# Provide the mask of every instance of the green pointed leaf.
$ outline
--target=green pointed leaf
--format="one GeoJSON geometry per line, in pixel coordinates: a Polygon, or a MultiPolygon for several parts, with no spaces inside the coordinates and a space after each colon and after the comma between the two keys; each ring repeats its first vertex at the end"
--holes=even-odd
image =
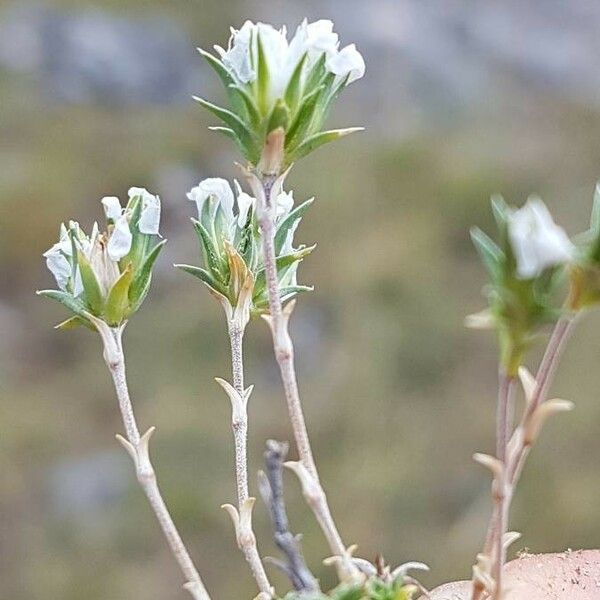
{"type": "MultiPolygon", "coordinates": [[[[308,247],[298,249],[297,251],[287,254],[278,256],[276,259],[276,269],[279,277],[285,275],[285,269],[297,262],[301,261],[313,251],[316,247],[316,244],[308,247]]],[[[261,290],[266,288],[266,276],[264,267],[258,271],[256,275],[255,290],[261,290]]]]}
{"type": "Polygon", "coordinates": [[[243,150],[247,157],[257,157],[259,153],[256,142],[252,133],[246,124],[233,112],[213,104],[201,98],[195,96],[192,98],[220,119],[227,125],[227,127],[234,131],[239,140],[243,150]]]}
{"type": "Polygon", "coordinates": [[[320,84],[323,78],[327,72],[325,66],[326,60],[326,56],[324,52],[315,63],[313,66],[306,79],[305,88],[309,93],[312,89],[320,84]]]}
{"type": "Polygon", "coordinates": [[[501,267],[504,257],[501,251],[498,247],[481,229],[475,227],[471,229],[471,237],[473,242],[492,281],[497,281],[501,274],[501,267]]]}
{"type": "Polygon", "coordinates": [[[302,90],[302,83],[301,78],[304,65],[307,59],[307,53],[305,52],[295,68],[289,81],[284,94],[284,98],[286,103],[292,112],[295,112],[297,104],[300,98],[302,90]]]}
{"type": "Polygon", "coordinates": [[[510,211],[509,207],[502,196],[498,194],[494,194],[491,198],[490,202],[491,202],[492,211],[493,215],[498,227],[501,229],[505,227],[507,222],[510,211]]]}
{"type": "Polygon", "coordinates": [[[203,283],[216,292],[227,297],[227,289],[219,282],[206,270],[200,267],[184,264],[176,264],[174,266],[191,275],[201,280],[203,283]]]}
{"type": "Polygon", "coordinates": [[[107,323],[112,326],[119,326],[129,315],[129,290],[133,277],[133,272],[131,264],[126,267],[109,292],[106,302],[105,309],[105,318],[107,323]]]}
{"type": "Polygon", "coordinates": [[[262,119],[258,108],[254,100],[245,88],[236,84],[230,84],[229,89],[231,94],[239,99],[239,101],[244,107],[250,121],[250,122],[254,128],[258,128],[262,119]]]}
{"type": "Polygon", "coordinates": [[[97,331],[93,325],[90,321],[79,316],[74,316],[56,325],[54,328],[58,330],[71,330],[83,326],[93,331],[97,331]]]}
{"type": "Polygon", "coordinates": [[[35,292],[39,295],[58,301],[69,310],[82,318],[86,318],[89,314],[84,304],[78,299],[74,297],[70,293],[58,290],[43,290],[35,292]]]}
{"type": "Polygon", "coordinates": [[[238,95],[232,93],[230,86],[235,84],[235,81],[220,59],[198,47],[199,52],[215,72],[225,87],[234,112],[241,114],[245,114],[245,107],[238,95]]]}
{"type": "Polygon", "coordinates": [[[256,67],[257,77],[256,79],[258,88],[258,106],[261,113],[266,116],[268,108],[268,94],[270,85],[270,77],[269,68],[260,33],[258,30],[257,39],[257,69],[256,67]]]}
{"type": "Polygon", "coordinates": [[[310,198],[292,210],[278,225],[274,241],[276,254],[280,253],[287,236],[289,230],[298,220],[302,218],[309,206],[314,202],[314,198],[310,198]]]}
{"type": "Polygon", "coordinates": [[[204,226],[196,219],[192,218],[192,222],[196,231],[203,253],[203,255],[206,265],[211,272],[218,274],[220,280],[223,278],[222,263],[218,250],[211,236],[204,226]]]}
{"type": "Polygon", "coordinates": [[[78,263],[85,295],[86,302],[90,310],[95,316],[101,316],[104,308],[104,298],[99,283],[88,259],[81,251],[77,251],[78,263]]]}
{"type": "Polygon", "coordinates": [[[282,303],[290,299],[299,293],[306,292],[314,291],[314,286],[297,285],[293,285],[280,288],[280,296],[282,303]]]}
{"type": "Polygon", "coordinates": [[[153,266],[167,240],[165,239],[155,245],[145,258],[141,268],[137,271],[134,279],[129,289],[129,299],[136,309],[141,305],[140,299],[144,293],[147,293],[149,287],[153,266]]]}
{"type": "Polygon", "coordinates": [[[288,157],[288,165],[307,155],[321,146],[328,143],[350,134],[365,130],[361,127],[354,127],[343,129],[331,130],[318,133],[311,136],[301,143],[288,157]]]}
{"type": "Polygon", "coordinates": [[[306,97],[302,99],[302,103],[297,113],[289,127],[286,134],[285,146],[287,150],[292,149],[301,142],[305,134],[310,128],[317,103],[324,87],[320,86],[310,92],[306,97]]]}

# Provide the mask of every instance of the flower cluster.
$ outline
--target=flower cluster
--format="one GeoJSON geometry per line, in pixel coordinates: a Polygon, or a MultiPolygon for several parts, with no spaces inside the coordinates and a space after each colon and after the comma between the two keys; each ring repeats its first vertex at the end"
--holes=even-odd
{"type": "Polygon", "coordinates": [[[226,126],[212,128],[234,139],[245,158],[262,172],[273,174],[322,145],[360,128],[324,131],[322,129],[332,102],[344,87],[363,76],[365,71],[365,62],[353,43],[339,50],[339,42],[331,21],[320,20],[310,24],[304,19],[289,42],[285,26],[278,30],[267,24],[247,21],[238,31],[233,29],[227,50],[215,45],[218,56],[199,50],[226,86],[231,109],[221,108],[201,98],[195,99],[222,120],[226,126]]]}
{"type": "Polygon", "coordinates": [[[149,289],[153,265],[165,241],[153,245],[152,241],[159,231],[161,205],[158,197],[141,188],[129,189],[129,201],[124,209],[117,197],[106,197],[101,200],[106,217],[107,229],[102,233],[95,222],[90,235],[86,235],[78,223],[74,221],[61,225],[59,239],[44,255],[48,267],[54,276],[60,290],[44,290],[37,293],[59,301],[75,315],[58,326],[64,328],[83,324],[95,329],[94,318],[103,320],[110,326],[118,326],[139,308],[149,289]]]}
{"type": "MultiPolygon", "coordinates": [[[[256,200],[244,192],[235,181],[236,195],[226,180],[218,178],[210,178],[202,181],[187,194],[189,200],[195,202],[199,219],[191,218],[201,246],[204,266],[176,265],[181,269],[199,278],[221,302],[230,318],[236,310],[245,325],[250,314],[266,313],[268,309],[265,271],[261,246],[261,235],[256,216],[256,200]]],[[[299,292],[313,289],[297,283],[296,273],[299,262],[313,250],[314,246],[308,247],[302,245],[296,248],[293,244],[294,233],[312,200],[308,200],[294,208],[293,194],[281,191],[277,199],[277,207],[275,245],[277,256],[277,269],[279,289],[282,300],[290,299],[299,292]]]]}
{"type": "Polygon", "coordinates": [[[500,341],[503,367],[511,374],[518,368],[524,353],[528,348],[539,327],[556,319],[560,311],[554,305],[554,293],[558,275],[564,265],[569,264],[576,258],[576,248],[562,228],[555,224],[547,208],[539,198],[530,198],[524,206],[518,210],[507,206],[502,198],[496,196],[492,201],[492,208],[499,232],[499,244],[494,242],[478,228],[472,229],[472,238],[489,275],[490,281],[487,291],[490,306],[489,310],[469,318],[468,324],[475,327],[490,326],[497,328],[500,341]]]}

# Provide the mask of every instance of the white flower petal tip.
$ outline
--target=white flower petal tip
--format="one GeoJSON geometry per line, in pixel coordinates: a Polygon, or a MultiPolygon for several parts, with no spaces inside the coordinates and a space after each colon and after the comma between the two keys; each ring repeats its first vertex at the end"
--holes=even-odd
{"type": "Polygon", "coordinates": [[[365,73],[366,67],[364,59],[360,53],[356,48],[355,44],[351,44],[336,53],[332,53],[327,57],[326,66],[329,71],[342,78],[348,78],[347,85],[363,77],[365,73]]]}
{"type": "Polygon", "coordinates": [[[575,247],[563,229],[555,224],[549,211],[541,199],[533,197],[529,199],[523,207],[510,213],[508,221],[508,231],[510,243],[517,263],[517,276],[522,279],[530,279],[539,276],[544,270],[572,261],[575,253],[575,247]]]}
{"type": "Polygon", "coordinates": [[[542,427],[546,420],[552,415],[573,410],[575,404],[569,400],[559,399],[551,399],[539,405],[535,410],[525,428],[524,435],[524,443],[530,446],[538,437],[542,427]]]}
{"type": "Polygon", "coordinates": [[[122,213],[122,209],[119,198],[114,196],[107,196],[101,199],[101,203],[103,206],[106,218],[114,222],[120,217],[122,213]]]}
{"type": "Polygon", "coordinates": [[[230,185],[227,180],[220,178],[207,178],[202,181],[187,193],[187,198],[196,203],[199,217],[199,219],[205,202],[211,198],[213,198],[216,204],[220,205],[224,212],[229,223],[233,220],[233,214],[234,196],[230,185]]]}
{"type": "Polygon", "coordinates": [[[107,251],[110,259],[116,262],[120,260],[130,252],[132,241],[132,236],[126,216],[122,214],[116,221],[107,245],[107,251]]]}
{"type": "Polygon", "coordinates": [[[142,208],[138,225],[139,230],[142,234],[153,235],[159,235],[159,231],[161,212],[161,203],[159,197],[151,194],[142,195],[142,208]]]}
{"type": "Polygon", "coordinates": [[[525,366],[521,366],[518,370],[518,374],[527,402],[531,401],[534,396],[537,387],[537,383],[535,377],[531,373],[525,366]]]}
{"type": "Polygon", "coordinates": [[[476,313],[465,316],[464,323],[465,327],[472,329],[489,330],[495,328],[495,323],[494,318],[491,312],[487,309],[486,309],[476,313]]]}
{"type": "Polygon", "coordinates": [[[482,453],[477,453],[473,455],[473,460],[479,464],[485,467],[491,471],[495,477],[499,478],[503,475],[504,467],[502,462],[498,459],[492,456],[482,453]]]}

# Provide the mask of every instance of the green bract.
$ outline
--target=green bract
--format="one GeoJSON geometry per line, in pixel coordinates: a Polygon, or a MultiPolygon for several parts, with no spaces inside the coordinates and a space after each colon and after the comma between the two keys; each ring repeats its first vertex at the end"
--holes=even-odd
{"type": "Polygon", "coordinates": [[[489,310],[469,318],[467,323],[474,327],[492,327],[497,330],[501,348],[501,364],[508,374],[515,375],[523,356],[529,348],[541,326],[556,321],[560,313],[554,302],[554,298],[558,277],[562,271],[561,264],[543,255],[539,248],[547,250],[548,240],[539,241],[546,232],[528,231],[523,244],[518,236],[521,214],[506,205],[501,197],[493,197],[492,208],[498,230],[498,243],[494,242],[478,228],[471,230],[471,236],[488,274],[489,282],[485,289],[489,302],[489,310]],[[525,268],[535,264],[536,269],[529,272],[525,268]],[[537,242],[541,248],[534,247],[537,242]],[[540,239],[535,238],[539,233],[540,239]]]}
{"type": "Polygon", "coordinates": [[[154,244],[154,238],[158,233],[160,214],[160,200],[142,188],[131,188],[128,205],[122,210],[118,198],[110,197],[102,199],[107,219],[107,232],[101,232],[96,222],[90,235],[86,235],[76,222],[70,221],[68,227],[61,224],[59,241],[44,254],[48,267],[55,277],[59,290],[39,290],[38,294],[57,300],[72,312],[73,316],[56,327],[64,329],[83,324],[95,330],[94,320],[99,319],[112,327],[120,326],[140,307],[148,292],[150,286],[153,266],[166,240],[154,244]]]}
{"type": "MultiPolygon", "coordinates": [[[[188,194],[188,198],[196,203],[198,208],[198,219],[192,219],[202,251],[203,267],[181,264],[175,266],[201,279],[220,301],[230,316],[235,310],[254,315],[268,313],[268,298],[265,273],[261,247],[261,234],[257,223],[255,199],[244,193],[236,182],[237,194],[235,212],[233,191],[226,180],[212,177],[203,181],[188,194]]],[[[299,262],[315,248],[303,246],[293,248],[293,235],[312,198],[294,208],[292,194],[281,193],[278,200],[275,243],[279,289],[282,300],[289,300],[299,292],[313,289],[297,283],[296,273],[299,262]]]]}
{"type": "Polygon", "coordinates": [[[246,159],[264,173],[276,174],[296,160],[306,155],[322,145],[362,128],[353,128],[323,131],[323,127],[333,101],[344,87],[364,74],[365,66],[362,57],[353,44],[339,50],[338,36],[333,31],[333,23],[324,20],[311,23],[303,22],[288,43],[285,27],[278,31],[269,25],[247,21],[239,31],[233,30],[227,50],[216,46],[219,58],[201,49],[201,54],[215,71],[226,88],[230,108],[223,108],[201,98],[194,98],[223,122],[224,126],[211,128],[233,139],[246,159]]]}

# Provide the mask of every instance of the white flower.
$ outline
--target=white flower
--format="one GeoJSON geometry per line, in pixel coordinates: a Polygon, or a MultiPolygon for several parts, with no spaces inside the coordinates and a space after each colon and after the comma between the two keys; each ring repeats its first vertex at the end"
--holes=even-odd
{"type": "Polygon", "coordinates": [[[546,269],[572,260],[575,248],[563,229],[554,223],[552,217],[544,203],[538,198],[531,198],[521,209],[513,211],[508,220],[508,232],[511,245],[517,264],[517,276],[522,279],[528,279],[539,276],[546,269]]]}
{"type": "Polygon", "coordinates": [[[237,196],[237,207],[238,211],[237,222],[239,228],[243,228],[245,225],[248,217],[248,213],[251,207],[253,207],[255,203],[255,199],[248,194],[240,190],[237,196]]]}
{"type": "Polygon", "coordinates": [[[347,83],[349,84],[358,79],[362,78],[365,72],[365,63],[363,58],[356,48],[354,43],[345,47],[338,52],[331,54],[327,57],[326,64],[327,69],[338,77],[342,78],[349,77],[347,83]]]}
{"type": "Polygon", "coordinates": [[[122,212],[122,208],[120,202],[118,198],[113,196],[108,196],[101,199],[101,202],[104,208],[106,219],[115,222],[121,216],[122,212]]]}
{"type": "Polygon", "coordinates": [[[155,235],[159,235],[159,230],[161,211],[161,205],[159,197],[148,192],[145,188],[131,187],[128,191],[128,195],[130,200],[135,197],[140,196],[142,200],[142,208],[138,225],[139,230],[142,234],[155,235]]]}
{"type": "Polygon", "coordinates": [[[327,70],[343,77],[350,74],[349,83],[363,76],[365,68],[364,60],[353,44],[338,52],[338,35],[333,32],[333,23],[328,20],[320,20],[309,24],[305,19],[297,29],[292,39],[288,42],[286,28],[276,29],[268,24],[246,21],[240,30],[232,29],[227,51],[219,46],[215,48],[225,66],[237,83],[244,85],[254,82],[258,74],[253,67],[257,61],[259,36],[264,51],[269,73],[268,103],[270,108],[277,99],[282,97],[291,77],[302,58],[306,55],[301,78],[304,82],[308,73],[317,60],[325,53],[327,70]]]}
{"type": "Polygon", "coordinates": [[[71,262],[65,257],[65,253],[61,248],[61,243],[59,242],[46,251],[43,255],[46,259],[46,265],[54,277],[59,288],[64,291],[67,287],[72,274],[72,269],[71,262]]]}
{"type": "Polygon", "coordinates": [[[113,261],[118,261],[130,252],[132,241],[132,236],[127,219],[126,215],[122,215],[116,221],[112,232],[108,241],[107,248],[109,258],[113,261]]]}
{"type": "Polygon", "coordinates": [[[202,181],[187,194],[188,199],[196,203],[199,217],[200,218],[204,203],[210,198],[214,198],[216,204],[220,204],[222,208],[228,223],[233,222],[233,211],[234,197],[233,192],[229,184],[225,179],[219,178],[208,178],[202,181]]]}

